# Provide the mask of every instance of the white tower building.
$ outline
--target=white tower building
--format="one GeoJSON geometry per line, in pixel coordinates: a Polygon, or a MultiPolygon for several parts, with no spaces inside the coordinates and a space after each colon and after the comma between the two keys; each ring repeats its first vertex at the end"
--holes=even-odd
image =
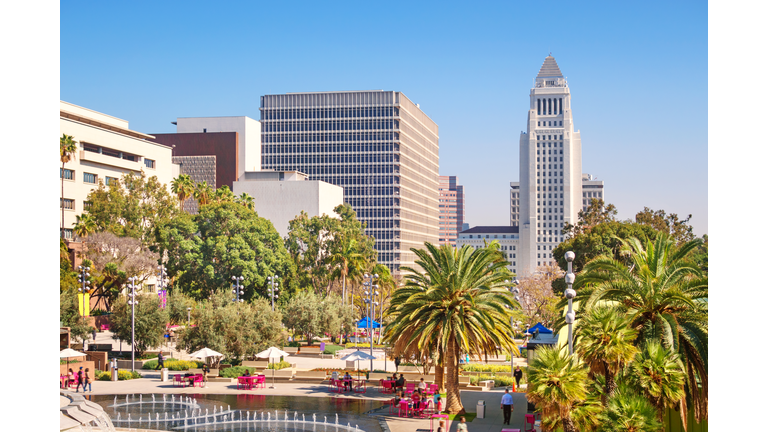
{"type": "Polygon", "coordinates": [[[563,240],[562,229],[565,222],[577,223],[578,213],[582,208],[582,173],[580,132],[574,130],[569,87],[554,58],[550,55],[545,60],[535,80],[534,88],[531,89],[527,131],[520,133],[520,182],[511,184],[511,225],[518,225],[520,236],[520,264],[518,274],[523,277],[532,274],[537,267],[553,260],[551,251],[563,240]]]}

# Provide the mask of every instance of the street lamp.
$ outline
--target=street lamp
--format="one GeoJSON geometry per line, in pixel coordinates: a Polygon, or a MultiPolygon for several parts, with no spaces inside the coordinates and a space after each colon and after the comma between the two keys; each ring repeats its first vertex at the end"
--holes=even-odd
{"type": "Polygon", "coordinates": [[[269,292],[268,296],[271,300],[272,306],[272,311],[274,311],[275,307],[274,303],[276,298],[278,298],[278,293],[279,289],[278,288],[279,284],[278,279],[279,279],[277,275],[267,277],[269,286],[268,290],[269,292]]]}
{"type": "Polygon", "coordinates": [[[232,280],[234,281],[233,289],[232,291],[235,296],[233,302],[242,302],[245,301],[239,297],[244,294],[244,287],[239,283],[244,280],[244,276],[232,276],[232,280]]]}
{"type": "Polygon", "coordinates": [[[166,307],[166,281],[167,274],[166,269],[162,264],[158,268],[158,272],[157,276],[158,280],[158,295],[160,299],[161,303],[161,309],[166,307]]]}
{"type": "Polygon", "coordinates": [[[192,308],[190,307],[187,308],[188,320],[188,328],[190,325],[191,320],[190,317],[190,313],[192,308]]]}
{"type": "Polygon", "coordinates": [[[573,353],[572,326],[575,320],[575,313],[572,308],[572,302],[576,295],[576,291],[572,289],[572,285],[575,280],[575,276],[572,270],[572,263],[575,258],[575,253],[569,250],[565,255],[568,269],[565,278],[568,287],[565,291],[565,296],[568,300],[568,311],[566,314],[565,320],[568,325],[568,338],[569,354],[572,355],[573,353]]]}
{"type": "MultiPolygon", "coordinates": [[[[365,273],[364,278],[364,295],[368,297],[363,300],[365,304],[368,304],[369,326],[370,354],[373,358],[373,320],[375,307],[379,303],[374,299],[379,296],[378,290],[379,286],[373,283],[374,279],[379,279],[379,274],[372,274],[365,273]]],[[[371,362],[370,370],[373,371],[373,359],[372,357],[371,362]]]]}
{"type": "Polygon", "coordinates": [[[82,286],[78,289],[82,295],[82,315],[84,318],[86,309],[85,306],[85,295],[88,291],[87,285],[90,285],[90,283],[87,279],[90,275],[89,270],[90,272],[90,267],[79,266],[80,273],[78,276],[78,281],[82,286]]]}
{"type": "Polygon", "coordinates": [[[135,305],[139,303],[136,299],[136,290],[137,286],[136,282],[138,279],[138,277],[134,276],[129,278],[129,284],[127,285],[130,290],[128,297],[129,298],[128,302],[131,306],[131,339],[132,341],[131,360],[132,358],[131,369],[133,373],[135,371],[134,367],[135,357],[135,305]]]}

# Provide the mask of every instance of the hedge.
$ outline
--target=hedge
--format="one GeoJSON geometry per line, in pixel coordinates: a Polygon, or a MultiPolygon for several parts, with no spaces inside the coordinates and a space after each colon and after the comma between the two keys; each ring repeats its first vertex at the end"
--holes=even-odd
{"type": "MultiPolygon", "coordinates": [[[[202,362],[182,360],[169,359],[164,361],[164,367],[172,371],[183,371],[196,368],[201,368],[204,363],[202,362]]],[[[158,365],[158,360],[151,360],[143,364],[142,369],[156,369],[158,365]]]]}
{"type": "MultiPolygon", "coordinates": [[[[368,343],[347,343],[345,348],[370,348],[370,344],[368,343]]],[[[374,344],[374,348],[384,348],[385,346],[386,345],[380,344],[374,344]]]]}
{"type": "Polygon", "coordinates": [[[288,368],[292,367],[290,366],[292,365],[288,362],[283,360],[283,361],[278,362],[274,363],[269,363],[267,369],[273,369],[278,370],[288,368]]]}
{"type": "Polygon", "coordinates": [[[219,376],[227,378],[236,378],[245,375],[245,371],[248,370],[252,376],[257,368],[253,367],[237,366],[233,366],[228,368],[219,370],[219,376]]]}
{"type": "Polygon", "coordinates": [[[505,387],[512,386],[515,382],[514,378],[512,377],[481,374],[482,375],[472,376],[470,378],[470,383],[475,386],[480,381],[493,380],[496,387],[505,387]]]}
{"type": "MultiPolygon", "coordinates": [[[[142,377],[140,373],[133,371],[121,369],[118,372],[118,380],[124,380],[137,379],[142,377]]],[[[99,374],[95,378],[100,381],[111,381],[111,372],[103,371],[97,373],[99,374]]]]}
{"type": "Polygon", "coordinates": [[[460,365],[460,369],[465,371],[472,372],[491,372],[495,373],[502,372],[511,372],[511,365],[497,365],[483,364],[471,363],[469,364],[460,365]]]}

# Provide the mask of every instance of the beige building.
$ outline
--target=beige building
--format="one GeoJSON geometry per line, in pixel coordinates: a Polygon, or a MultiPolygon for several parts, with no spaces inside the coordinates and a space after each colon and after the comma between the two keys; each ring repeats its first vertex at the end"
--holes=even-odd
{"type": "Polygon", "coordinates": [[[60,133],[72,136],[77,143],[78,149],[73,158],[60,169],[60,179],[64,176],[64,190],[60,205],[65,208],[64,217],[63,234],[66,239],[73,239],[72,227],[75,223],[77,215],[81,215],[87,206],[87,195],[102,182],[106,184],[119,179],[124,174],[130,172],[138,173],[143,170],[149,176],[157,176],[158,180],[170,188],[170,182],[178,171],[178,166],[173,165],[171,159],[171,148],[151,141],[152,136],[131,130],[127,121],[62,101],[60,101],[60,133]]]}

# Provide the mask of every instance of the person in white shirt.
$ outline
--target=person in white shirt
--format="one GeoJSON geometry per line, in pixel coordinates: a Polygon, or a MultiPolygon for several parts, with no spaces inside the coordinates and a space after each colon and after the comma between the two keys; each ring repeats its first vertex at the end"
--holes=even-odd
{"type": "Polygon", "coordinates": [[[421,378],[419,383],[418,386],[418,390],[420,394],[421,394],[425,393],[426,389],[426,383],[424,382],[424,378],[421,378]]]}
{"type": "Polygon", "coordinates": [[[513,410],[513,401],[512,396],[509,392],[509,389],[505,389],[505,393],[502,397],[501,402],[501,407],[503,411],[504,417],[504,424],[509,425],[510,423],[511,414],[513,410]]]}

